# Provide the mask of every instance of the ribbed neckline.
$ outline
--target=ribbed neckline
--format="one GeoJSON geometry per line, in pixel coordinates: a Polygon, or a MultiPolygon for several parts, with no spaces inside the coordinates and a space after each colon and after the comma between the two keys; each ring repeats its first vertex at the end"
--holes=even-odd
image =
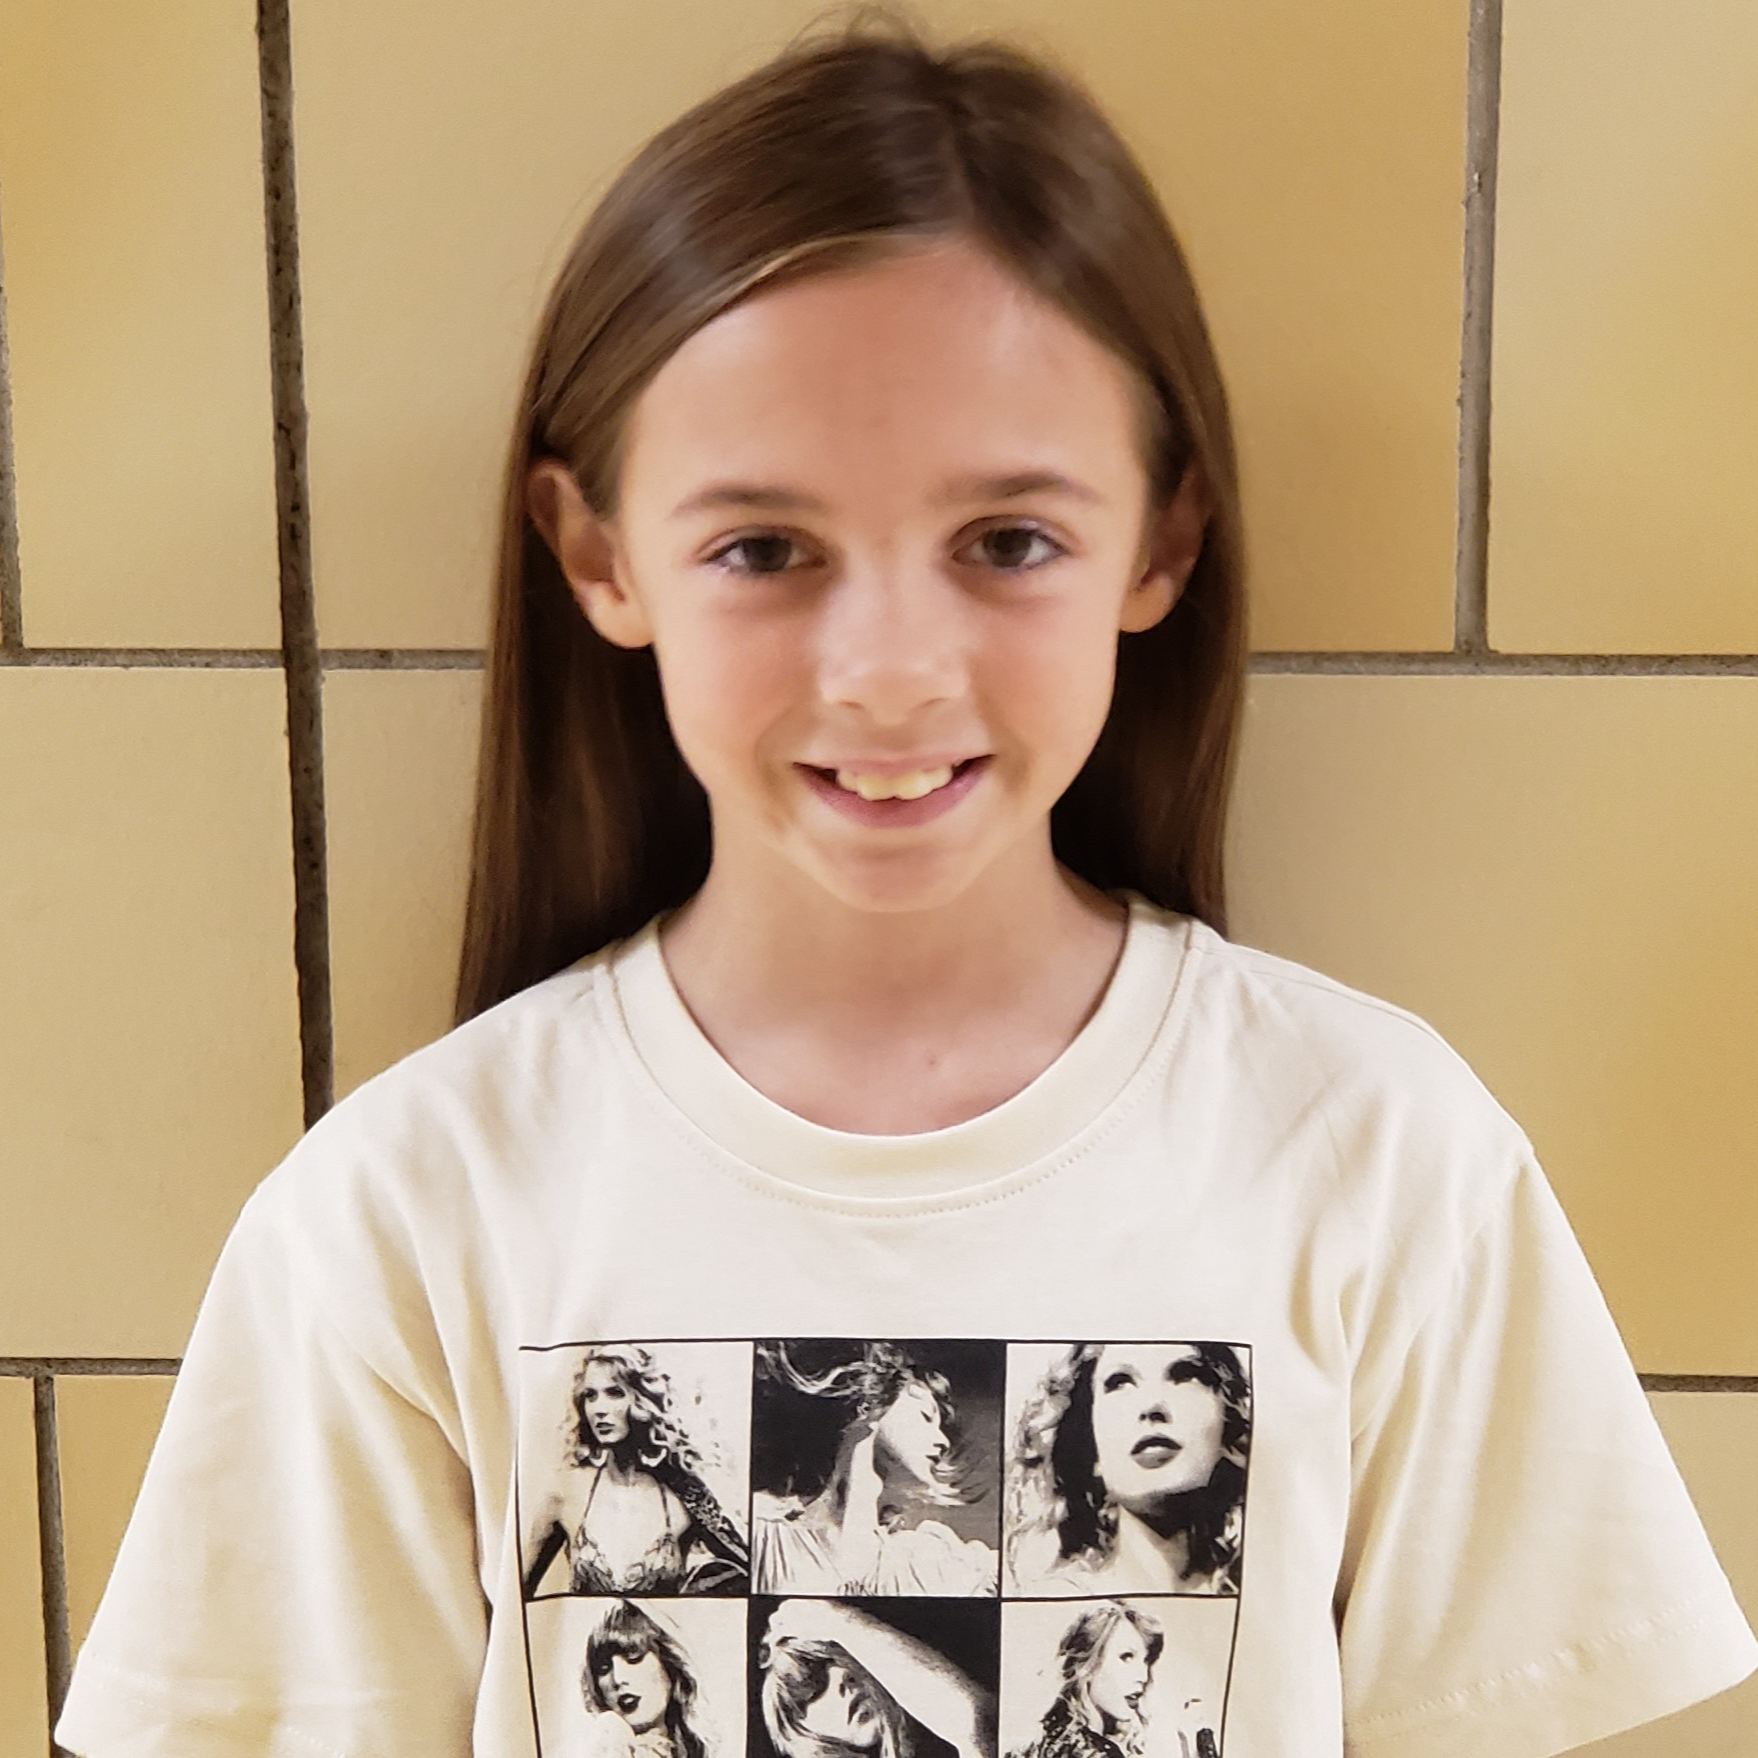
{"type": "Polygon", "coordinates": [[[1110,1109],[1147,1055],[1167,1018],[1191,941],[1192,923],[1130,891],[1118,891],[1129,911],[1123,947],[1100,1003],[1074,1040],[1025,1088],[988,1112],[943,1129],[905,1135],[873,1135],[828,1129],[781,1106],[745,1080],[704,1035],[671,980],[659,942],[660,916],[620,945],[601,968],[607,1025],[625,1040],[641,1070],[667,1100],[743,1170],[795,1200],[824,1200],[839,1208],[898,1210],[994,1195],[1056,1154],[1110,1109]]]}

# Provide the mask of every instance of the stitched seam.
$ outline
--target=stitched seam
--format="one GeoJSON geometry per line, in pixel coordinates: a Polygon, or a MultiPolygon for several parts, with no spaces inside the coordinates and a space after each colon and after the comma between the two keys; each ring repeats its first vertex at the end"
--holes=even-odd
{"type": "Polygon", "coordinates": [[[1535,1661],[1512,1666],[1499,1673],[1403,1709],[1381,1712],[1356,1724],[1357,1732],[1383,1732],[1456,1713],[1474,1700],[1490,1696],[1509,1683],[1575,1659],[1587,1659],[1596,1665],[1615,1652],[1631,1650],[1640,1639],[1658,1636],[1671,1642],[1715,1623],[1715,1607],[1708,1599],[1700,1596],[1657,1616],[1640,1618],[1601,1635],[1558,1649],[1535,1661]]]}

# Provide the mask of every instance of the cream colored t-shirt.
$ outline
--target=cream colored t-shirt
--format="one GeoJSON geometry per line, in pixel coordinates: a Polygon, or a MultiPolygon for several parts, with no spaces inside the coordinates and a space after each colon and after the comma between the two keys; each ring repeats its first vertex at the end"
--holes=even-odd
{"type": "Polygon", "coordinates": [[[248,1202],[214,1272],[116,1570],[79,1660],[57,1738],[88,1758],[528,1758],[634,1744],[663,1758],[787,1758],[787,1666],[810,1627],[873,1684],[856,1746],[888,1715],[918,1753],[952,1739],[947,1702],[982,1708],[999,1753],[1028,1746],[1070,1680],[1085,1692],[1081,1739],[1166,1758],[1209,1745],[1225,1758],[1539,1758],[1681,1708],[1744,1677],[1758,1651],[1688,1500],[1590,1272],[1525,1139],[1455,1055],[1416,1018],[1129,896],[1126,947],[1100,1006],[1066,1053],[1022,1092],[981,1117],[921,1136],[861,1137],[810,1124],[750,1088],[700,1033],[667,978],[654,925],[499,1006],[361,1087],[314,1128],[248,1202]],[[751,1574],[752,1507],[814,1521],[813,1579],[751,1574]],[[871,1560],[932,1542],[962,1565],[891,1592],[871,1560]],[[826,1589],[831,1550],[856,1591],[826,1589]]]}

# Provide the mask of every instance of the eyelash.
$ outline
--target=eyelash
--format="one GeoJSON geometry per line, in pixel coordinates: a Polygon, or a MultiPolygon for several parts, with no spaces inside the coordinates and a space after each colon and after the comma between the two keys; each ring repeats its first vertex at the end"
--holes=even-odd
{"type": "MultiPolygon", "coordinates": [[[[747,545],[766,540],[780,540],[790,543],[798,542],[781,531],[759,531],[747,533],[724,544],[706,558],[707,564],[733,575],[746,578],[774,578],[790,570],[757,570],[727,566],[724,558],[747,545]]],[[[993,527],[979,535],[978,541],[1006,532],[1023,532],[1049,546],[1054,553],[1038,562],[1014,567],[997,566],[995,571],[1005,574],[1023,575],[1067,554],[1067,549],[1041,528],[1027,524],[1010,524],[993,527]]]]}

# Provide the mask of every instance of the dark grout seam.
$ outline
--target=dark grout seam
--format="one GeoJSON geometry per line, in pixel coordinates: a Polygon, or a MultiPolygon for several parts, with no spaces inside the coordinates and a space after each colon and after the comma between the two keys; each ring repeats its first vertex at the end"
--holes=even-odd
{"type": "Polygon", "coordinates": [[[1455,585],[1455,651],[1480,655],[1488,650],[1488,548],[1490,512],[1491,386],[1496,205],[1502,53],[1502,0],[1472,0],[1469,29],[1464,208],[1462,327],[1460,364],[1458,504],[1455,585]]]}
{"type": "MultiPolygon", "coordinates": [[[[71,1649],[54,1380],[49,1372],[40,1372],[33,1377],[38,1522],[49,1725],[52,1730],[59,1719],[71,1675],[71,1649]]],[[[51,1742],[54,1758],[65,1758],[63,1747],[51,1742]]]]}
{"type": "Polygon", "coordinates": [[[294,949],[298,994],[305,1125],[310,1128],[333,1102],[333,1021],[328,918],[322,711],[322,676],[312,580],[306,462],[307,445],[295,176],[289,0],[257,0],[258,33],[282,637],[289,749],[294,891],[294,949]]]}
{"type": "Polygon", "coordinates": [[[99,1357],[0,1357],[0,1377],[35,1377],[121,1376],[158,1377],[175,1376],[180,1366],[179,1358],[99,1357]]]}
{"type": "Polygon", "coordinates": [[[279,669],[283,654],[277,649],[64,648],[20,648],[0,649],[0,667],[151,669],[279,669]]]}
{"type": "Polygon", "coordinates": [[[484,664],[484,652],[474,649],[325,649],[321,657],[325,670],[480,670],[484,664]]]}
{"type": "Polygon", "coordinates": [[[1653,1393],[1725,1393],[1758,1394],[1758,1375],[1656,1374],[1639,1375],[1644,1390],[1653,1393]]]}
{"type": "Polygon", "coordinates": [[[1645,654],[1555,654],[1435,652],[1267,652],[1253,654],[1248,667],[1254,675],[1384,676],[1697,677],[1758,677],[1758,654],[1649,655],[1645,654]]]}
{"type": "Polygon", "coordinates": [[[22,599],[17,520],[17,505],[9,343],[6,316],[3,252],[0,252],[0,659],[23,646],[22,599]]]}

